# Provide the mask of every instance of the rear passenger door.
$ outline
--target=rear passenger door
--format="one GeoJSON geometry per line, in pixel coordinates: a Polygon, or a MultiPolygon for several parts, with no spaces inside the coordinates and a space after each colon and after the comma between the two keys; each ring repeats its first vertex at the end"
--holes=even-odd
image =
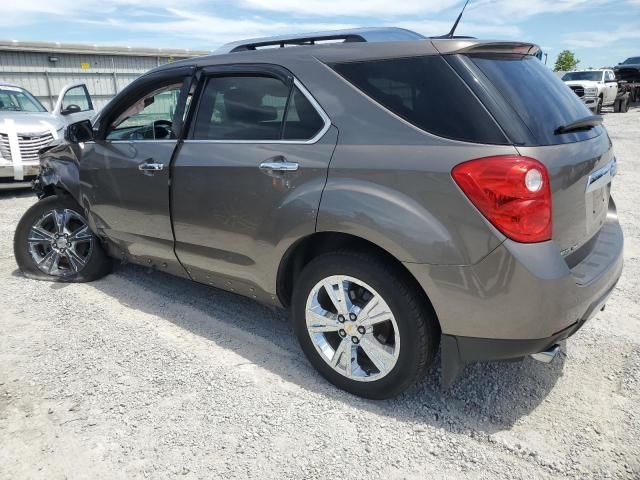
{"type": "Polygon", "coordinates": [[[268,300],[275,291],[275,280],[280,258],[298,238],[314,232],[320,197],[326,181],[328,167],[337,139],[337,131],[310,93],[284,69],[268,66],[232,66],[204,70],[196,96],[199,100],[193,111],[188,134],[180,148],[172,169],[172,216],[174,224],[176,254],[194,280],[268,300]]]}

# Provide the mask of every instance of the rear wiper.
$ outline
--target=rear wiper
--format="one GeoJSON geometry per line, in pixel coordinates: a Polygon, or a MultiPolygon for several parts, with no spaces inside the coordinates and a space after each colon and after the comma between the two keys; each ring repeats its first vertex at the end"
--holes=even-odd
{"type": "Polygon", "coordinates": [[[587,117],[577,120],[566,125],[559,126],[554,132],[556,135],[581,130],[588,130],[603,123],[603,117],[599,115],[592,115],[587,117]]]}

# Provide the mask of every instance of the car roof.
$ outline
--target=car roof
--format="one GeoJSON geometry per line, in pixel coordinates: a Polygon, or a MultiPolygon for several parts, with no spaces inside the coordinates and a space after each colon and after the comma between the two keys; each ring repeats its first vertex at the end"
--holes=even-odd
{"type": "MultiPolygon", "coordinates": [[[[285,66],[299,61],[308,62],[310,58],[326,63],[333,63],[426,55],[464,53],[515,53],[525,55],[535,55],[541,50],[537,45],[526,42],[483,40],[464,38],[443,39],[442,38],[424,38],[417,40],[362,42],[326,43],[287,46],[283,48],[262,48],[224,53],[215,53],[211,55],[181,60],[155,68],[152,72],[155,72],[179,66],[190,66],[203,67],[236,63],[279,63],[285,66]]],[[[229,45],[242,45],[241,41],[229,45]]]]}

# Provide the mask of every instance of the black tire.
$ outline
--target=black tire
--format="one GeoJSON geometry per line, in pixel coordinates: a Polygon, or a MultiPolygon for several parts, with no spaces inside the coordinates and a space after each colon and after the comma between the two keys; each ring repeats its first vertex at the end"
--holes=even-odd
{"type": "Polygon", "coordinates": [[[42,199],[28,209],[19,222],[14,237],[14,253],[19,268],[26,277],[34,279],[57,282],[87,282],[99,279],[109,273],[111,269],[111,261],[106,254],[98,238],[91,231],[90,235],[92,239],[91,247],[84,259],[86,263],[77,272],[64,275],[57,275],[47,274],[38,267],[30,251],[29,236],[32,228],[46,213],[56,209],[64,209],[73,211],[84,220],[84,216],[81,208],[71,197],[54,195],[42,199]]]}
{"type": "Polygon", "coordinates": [[[613,106],[614,112],[615,113],[619,113],[623,110],[622,109],[623,100],[621,99],[615,101],[613,106]]]}
{"type": "Polygon", "coordinates": [[[630,102],[629,98],[626,98],[622,103],[621,108],[621,112],[623,113],[627,113],[629,110],[629,104],[630,102]]]}
{"type": "Polygon", "coordinates": [[[393,397],[403,392],[417,381],[432,363],[438,347],[440,338],[440,329],[435,313],[424,294],[406,272],[373,256],[349,251],[324,254],[311,261],[304,269],[296,281],[291,308],[293,326],[303,351],[310,362],[326,379],[338,387],[358,396],[373,399],[381,399],[393,397]],[[386,302],[395,318],[401,342],[397,360],[394,367],[382,378],[365,382],[351,379],[332,368],[317,351],[307,329],[306,320],[306,306],[309,296],[319,281],[334,275],[342,275],[354,277],[365,282],[377,292],[386,302]]]}
{"type": "Polygon", "coordinates": [[[598,101],[595,111],[596,115],[602,114],[601,113],[602,109],[603,99],[604,98],[600,97],[599,96],[598,101]]]}

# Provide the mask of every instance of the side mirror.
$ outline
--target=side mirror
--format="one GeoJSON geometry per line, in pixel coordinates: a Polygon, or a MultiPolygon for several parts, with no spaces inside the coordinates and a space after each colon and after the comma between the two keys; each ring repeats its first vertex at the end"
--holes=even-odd
{"type": "Polygon", "coordinates": [[[81,112],[82,110],[80,106],[74,104],[70,104],[59,113],[62,115],[68,115],[81,112]]]}
{"type": "Polygon", "coordinates": [[[94,139],[94,133],[92,123],[88,120],[85,120],[71,124],[66,128],[64,138],[69,142],[75,144],[91,141],[94,139]]]}

